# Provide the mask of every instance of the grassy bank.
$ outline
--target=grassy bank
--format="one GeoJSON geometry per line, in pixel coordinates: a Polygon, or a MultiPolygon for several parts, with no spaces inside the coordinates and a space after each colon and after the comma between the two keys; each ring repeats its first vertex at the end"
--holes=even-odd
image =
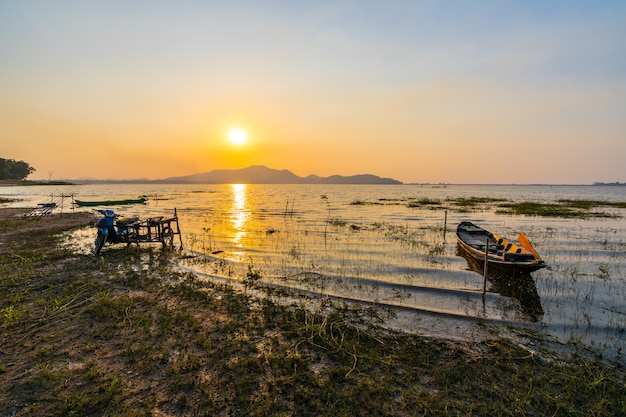
{"type": "MultiPolygon", "coordinates": [[[[626,414],[624,370],[574,354],[551,360],[500,338],[472,343],[458,343],[384,331],[371,324],[376,311],[361,311],[312,299],[289,307],[277,305],[267,298],[258,299],[227,286],[204,282],[172,268],[170,259],[178,254],[155,247],[112,248],[99,257],[80,255],[59,244],[62,231],[86,225],[92,218],[77,214],[36,219],[15,218],[9,210],[0,211],[0,415],[117,416],[364,416],[465,415],[552,415],[609,416],[626,414]]],[[[254,271],[250,270],[248,280],[254,286],[254,271]]]]}

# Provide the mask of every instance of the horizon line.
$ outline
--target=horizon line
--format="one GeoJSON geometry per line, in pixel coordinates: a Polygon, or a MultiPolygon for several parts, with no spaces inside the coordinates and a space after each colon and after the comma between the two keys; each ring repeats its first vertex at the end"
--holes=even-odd
{"type": "Polygon", "coordinates": [[[241,182],[201,182],[169,181],[166,179],[147,179],[143,178],[127,179],[101,179],[91,178],[89,179],[67,179],[49,180],[45,179],[25,180],[20,182],[27,183],[35,183],[39,185],[62,185],[66,183],[70,185],[78,183],[83,184],[93,183],[110,184],[120,183],[135,184],[151,183],[156,184],[221,185],[239,184],[254,185],[364,185],[403,186],[422,186],[426,185],[438,187],[455,186],[557,186],[626,186],[626,182],[606,182],[598,181],[590,183],[477,183],[435,182],[400,182],[395,184],[373,183],[296,183],[271,182],[265,183],[241,182]]]}

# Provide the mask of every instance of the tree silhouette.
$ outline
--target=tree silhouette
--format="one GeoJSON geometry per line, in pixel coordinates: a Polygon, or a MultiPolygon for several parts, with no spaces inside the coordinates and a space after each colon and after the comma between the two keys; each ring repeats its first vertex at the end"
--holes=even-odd
{"type": "Polygon", "coordinates": [[[12,159],[8,159],[0,158],[0,179],[5,180],[23,180],[29,175],[35,171],[35,168],[32,167],[27,163],[23,161],[16,161],[12,159]]]}

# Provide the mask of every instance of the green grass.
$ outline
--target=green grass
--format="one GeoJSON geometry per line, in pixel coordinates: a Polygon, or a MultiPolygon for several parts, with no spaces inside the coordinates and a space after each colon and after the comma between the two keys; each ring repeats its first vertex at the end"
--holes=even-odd
{"type": "Polygon", "coordinates": [[[615,202],[596,200],[581,200],[561,199],[557,201],[558,203],[569,207],[587,210],[594,208],[603,207],[626,208],[626,202],[615,202]]]}
{"type": "Polygon", "coordinates": [[[360,200],[354,201],[350,205],[364,205],[379,204],[402,205],[415,209],[444,209],[464,213],[474,211],[484,211],[493,210],[498,214],[569,218],[612,218],[621,217],[619,213],[596,210],[603,208],[626,209],[626,202],[615,202],[595,200],[580,200],[562,199],[552,202],[534,202],[530,201],[518,202],[508,201],[497,198],[473,196],[447,199],[443,201],[428,198],[416,199],[412,198],[391,200],[387,199],[379,199],[375,202],[360,200]]]}
{"type": "Polygon", "coordinates": [[[478,197],[470,197],[466,198],[459,198],[450,201],[455,205],[461,207],[472,207],[489,205],[495,203],[503,201],[504,200],[496,198],[478,197]]]}
{"type": "Polygon", "coordinates": [[[421,198],[423,199],[416,200],[412,200],[407,203],[407,207],[412,208],[417,208],[424,207],[435,208],[440,207],[442,206],[442,202],[440,200],[427,198],[421,198]]]}
{"type": "Polygon", "coordinates": [[[565,207],[559,204],[551,203],[523,202],[518,203],[503,203],[499,205],[500,209],[496,211],[496,213],[503,214],[510,214],[534,216],[553,217],[582,217],[583,213],[577,211],[569,207],[565,207]]]}
{"type": "Polygon", "coordinates": [[[592,211],[592,209],[600,207],[614,207],[621,208],[622,203],[613,203],[600,201],[582,200],[559,200],[556,202],[512,202],[502,203],[498,205],[499,209],[495,213],[502,214],[511,214],[533,216],[571,218],[611,217],[616,217],[616,215],[605,212],[597,211],[592,211]]]}

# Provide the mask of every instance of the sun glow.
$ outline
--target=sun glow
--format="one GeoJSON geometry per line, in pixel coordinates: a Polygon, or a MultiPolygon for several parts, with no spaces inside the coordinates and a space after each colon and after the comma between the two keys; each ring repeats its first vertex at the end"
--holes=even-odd
{"type": "Polygon", "coordinates": [[[246,131],[240,128],[232,128],[228,133],[228,137],[231,143],[235,145],[243,145],[247,140],[247,136],[248,136],[246,131]]]}

